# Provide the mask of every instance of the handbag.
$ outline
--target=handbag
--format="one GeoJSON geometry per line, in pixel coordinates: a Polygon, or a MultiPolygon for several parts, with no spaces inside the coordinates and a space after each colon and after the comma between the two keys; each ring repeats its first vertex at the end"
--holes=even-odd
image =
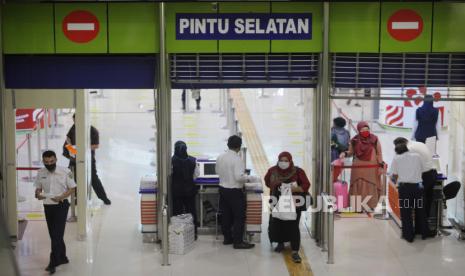
{"type": "Polygon", "coordinates": [[[293,196],[292,197],[291,184],[289,183],[282,183],[279,189],[281,194],[277,203],[272,210],[272,217],[282,220],[288,221],[289,220],[296,220],[297,216],[296,209],[293,196]]]}

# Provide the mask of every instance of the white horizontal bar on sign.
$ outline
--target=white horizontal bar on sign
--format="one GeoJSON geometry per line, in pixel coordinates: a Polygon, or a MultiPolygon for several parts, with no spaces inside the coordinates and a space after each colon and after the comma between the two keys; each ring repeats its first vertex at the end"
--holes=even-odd
{"type": "Polygon", "coordinates": [[[419,22],[392,22],[392,29],[404,30],[415,29],[419,29],[419,22]]]}
{"type": "Polygon", "coordinates": [[[68,31],[91,31],[95,30],[95,24],[93,23],[68,23],[67,26],[68,31]]]}

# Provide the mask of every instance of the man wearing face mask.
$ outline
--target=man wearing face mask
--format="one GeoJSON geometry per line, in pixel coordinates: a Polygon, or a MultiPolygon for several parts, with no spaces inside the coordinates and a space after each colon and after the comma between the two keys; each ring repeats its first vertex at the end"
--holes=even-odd
{"type": "Polygon", "coordinates": [[[242,143],[242,139],[238,135],[234,135],[229,138],[227,143],[229,150],[218,157],[216,161],[216,172],[219,176],[220,182],[219,186],[220,200],[220,208],[222,212],[222,230],[224,237],[223,245],[233,244],[234,249],[250,249],[256,245],[247,243],[243,241],[244,228],[246,215],[246,198],[244,192],[244,184],[247,182],[260,182],[260,178],[253,176],[248,176],[245,172],[245,168],[244,163],[239,155],[242,143]]]}
{"type": "Polygon", "coordinates": [[[39,170],[34,184],[35,190],[35,197],[39,200],[43,200],[45,216],[51,242],[51,250],[49,263],[45,270],[51,274],[55,273],[56,267],[62,264],[69,263],[66,253],[66,247],[63,239],[68,211],[70,205],[67,198],[75,191],[76,185],[72,177],[71,171],[67,168],[56,166],[57,159],[54,151],[45,151],[42,155],[43,164],[46,167],[39,170]]]}

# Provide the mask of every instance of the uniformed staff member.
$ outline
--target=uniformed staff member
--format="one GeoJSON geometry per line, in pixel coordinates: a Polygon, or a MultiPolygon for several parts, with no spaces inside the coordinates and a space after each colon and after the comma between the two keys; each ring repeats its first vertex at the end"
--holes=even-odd
{"type": "Polygon", "coordinates": [[[70,205],[67,199],[75,190],[76,185],[72,177],[72,173],[69,169],[62,167],[56,165],[57,160],[55,152],[51,151],[45,151],[42,155],[42,160],[45,167],[39,170],[34,184],[36,198],[43,201],[46,221],[51,241],[51,246],[50,261],[45,270],[51,274],[55,273],[55,267],[64,264],[69,263],[66,253],[66,247],[63,239],[68,211],[70,205]]]}
{"type": "Polygon", "coordinates": [[[423,191],[422,180],[423,164],[419,154],[409,151],[405,143],[402,143],[395,146],[396,155],[392,162],[390,170],[394,182],[398,183],[399,205],[401,215],[402,229],[402,238],[410,242],[414,242],[415,232],[421,233],[423,239],[427,239],[428,235],[423,204],[423,191]],[[412,217],[413,209],[415,212],[416,222],[414,230],[412,217]]]}
{"type": "Polygon", "coordinates": [[[437,176],[437,172],[433,165],[433,156],[431,152],[428,147],[423,143],[414,141],[410,141],[403,137],[399,137],[394,140],[394,145],[402,144],[402,143],[406,144],[409,150],[420,155],[423,164],[422,181],[424,189],[424,205],[426,218],[430,215],[433,198],[433,189],[436,182],[437,176]]]}
{"type": "Polygon", "coordinates": [[[246,200],[244,192],[244,184],[247,182],[259,182],[260,178],[253,176],[248,176],[245,172],[245,168],[244,163],[239,155],[242,143],[242,139],[238,135],[234,135],[229,138],[227,143],[229,150],[218,157],[216,161],[216,171],[219,176],[220,182],[219,186],[220,200],[220,208],[222,212],[222,230],[224,237],[223,245],[233,244],[234,249],[249,249],[256,246],[243,241],[244,228],[246,215],[246,200]]]}
{"type": "MultiPolygon", "coordinates": [[[[99,147],[99,132],[95,127],[91,126],[90,130],[91,150],[91,185],[97,196],[97,197],[103,201],[105,205],[110,205],[111,203],[110,199],[108,198],[102,183],[97,173],[96,163],[95,152],[99,147]]],[[[75,126],[74,123],[67,134],[67,139],[63,147],[63,155],[70,160],[69,167],[75,172],[76,165],[75,158],[72,157],[66,147],[67,144],[72,145],[76,144],[75,126]]],[[[73,114],[73,122],[75,119],[75,114],[73,114]]]]}

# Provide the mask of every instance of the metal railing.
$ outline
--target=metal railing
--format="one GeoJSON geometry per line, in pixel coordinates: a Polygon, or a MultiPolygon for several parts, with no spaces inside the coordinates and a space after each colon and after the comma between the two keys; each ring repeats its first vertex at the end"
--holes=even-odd
{"type": "MultiPolygon", "coordinates": [[[[332,54],[331,58],[332,74],[331,81],[333,87],[357,89],[364,88],[382,88],[384,93],[377,96],[371,95],[359,97],[361,99],[403,99],[398,93],[388,94],[389,86],[393,89],[416,87],[440,87],[447,88],[449,92],[446,97],[441,98],[445,101],[465,100],[465,54],[440,54],[436,53],[420,54],[359,54],[332,54]]],[[[331,96],[334,98],[357,98],[347,92],[342,94],[341,91],[333,90],[331,96]]]]}
{"type": "Polygon", "coordinates": [[[203,83],[211,85],[216,84],[255,83],[259,84],[288,83],[315,85],[317,81],[318,67],[318,54],[172,54],[170,57],[170,77],[173,83],[203,83]]]}

